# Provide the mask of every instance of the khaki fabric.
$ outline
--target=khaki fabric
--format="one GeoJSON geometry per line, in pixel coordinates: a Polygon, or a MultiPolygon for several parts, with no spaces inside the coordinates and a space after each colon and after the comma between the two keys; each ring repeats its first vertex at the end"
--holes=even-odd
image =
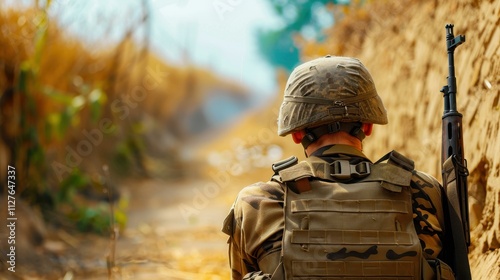
{"type": "MultiPolygon", "coordinates": [[[[246,187],[241,190],[224,224],[223,229],[229,236],[229,254],[232,273],[232,279],[269,279],[273,272],[271,268],[267,268],[268,272],[262,270],[258,263],[272,253],[275,259],[281,254],[275,254],[281,250],[284,226],[284,216],[283,212],[285,184],[274,180],[266,182],[260,182],[246,187]]],[[[411,189],[413,217],[413,223],[422,247],[423,257],[430,259],[436,259],[442,250],[442,244],[441,240],[444,226],[443,213],[441,201],[441,187],[435,179],[425,173],[416,171],[411,178],[411,189]]],[[[363,154],[351,147],[343,145],[335,145],[315,155],[328,160],[347,159],[358,161],[368,159],[363,154]]]]}
{"type": "Polygon", "coordinates": [[[310,165],[313,170],[322,170],[313,176],[322,180],[311,180],[309,190],[302,192],[295,191],[296,180],[286,180],[287,189],[285,195],[285,227],[283,247],[283,263],[286,279],[330,279],[334,277],[344,277],[352,279],[367,277],[381,279],[385,278],[402,279],[421,279],[421,267],[423,263],[422,250],[413,222],[410,182],[413,173],[389,163],[380,163],[371,166],[370,174],[349,184],[328,180],[331,176],[327,170],[330,165],[319,157],[309,157],[306,162],[315,163],[310,165]]]}

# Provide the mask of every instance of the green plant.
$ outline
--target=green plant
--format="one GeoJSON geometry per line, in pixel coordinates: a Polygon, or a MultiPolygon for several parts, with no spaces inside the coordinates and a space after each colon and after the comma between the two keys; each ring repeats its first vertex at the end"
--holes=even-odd
{"type": "MultiPolygon", "coordinates": [[[[18,117],[12,125],[16,130],[12,159],[13,163],[19,171],[19,193],[30,203],[40,206],[44,213],[49,215],[55,211],[61,213],[81,230],[103,233],[109,228],[110,215],[115,215],[118,224],[123,227],[127,219],[123,208],[117,207],[113,214],[106,211],[106,202],[94,202],[81,199],[83,190],[99,185],[90,178],[81,166],[76,166],[61,182],[55,182],[51,175],[47,151],[52,147],[70,142],[68,135],[88,125],[96,124],[102,117],[107,105],[107,95],[103,87],[106,83],[107,76],[98,75],[85,79],[78,77],[81,81],[70,85],[61,81],[74,80],[77,73],[62,72],[63,79],[52,73],[48,74],[47,67],[53,68],[53,63],[58,64],[58,59],[64,62],[63,52],[55,53],[53,49],[46,48],[49,41],[52,48],[62,39],[61,32],[50,20],[47,13],[52,1],[36,1],[34,9],[18,12],[18,16],[12,16],[12,24],[15,28],[20,18],[31,18],[28,22],[33,33],[25,37],[24,46],[25,54],[19,57],[20,61],[9,62],[20,65],[11,68],[17,69],[16,80],[13,86],[12,106],[18,117]]],[[[61,49],[69,48],[68,44],[62,44],[61,49]]],[[[65,153],[64,148],[56,152],[65,153]]]]}

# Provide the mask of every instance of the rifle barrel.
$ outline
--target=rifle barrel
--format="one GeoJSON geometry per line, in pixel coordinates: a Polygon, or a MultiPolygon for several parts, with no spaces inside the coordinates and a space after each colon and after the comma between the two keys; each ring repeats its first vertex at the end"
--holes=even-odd
{"type": "Polygon", "coordinates": [[[446,24],[446,39],[448,58],[448,68],[449,72],[448,77],[448,90],[444,97],[445,99],[445,113],[450,112],[457,112],[456,97],[457,92],[456,87],[456,81],[454,65],[454,52],[455,48],[465,42],[465,35],[460,35],[454,38],[453,30],[454,24],[446,24]]]}

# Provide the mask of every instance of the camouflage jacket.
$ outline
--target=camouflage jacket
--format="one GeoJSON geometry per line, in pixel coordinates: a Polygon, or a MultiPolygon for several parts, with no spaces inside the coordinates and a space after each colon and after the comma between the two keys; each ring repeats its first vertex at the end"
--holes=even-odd
{"type": "MultiPolygon", "coordinates": [[[[285,185],[274,179],[266,183],[260,182],[246,187],[241,190],[224,224],[223,231],[229,235],[229,255],[232,274],[232,279],[270,279],[270,274],[262,273],[257,262],[270,254],[281,250],[281,240],[283,235],[284,223],[283,209],[285,185]]],[[[441,198],[441,186],[437,180],[423,172],[415,171],[411,182],[413,217],[414,223],[425,257],[429,259],[439,258],[442,248],[442,238],[444,226],[444,216],[441,198]]],[[[323,148],[315,152],[314,156],[318,156],[326,160],[347,159],[355,161],[368,160],[364,154],[349,146],[341,145],[336,145],[323,148]]]]}

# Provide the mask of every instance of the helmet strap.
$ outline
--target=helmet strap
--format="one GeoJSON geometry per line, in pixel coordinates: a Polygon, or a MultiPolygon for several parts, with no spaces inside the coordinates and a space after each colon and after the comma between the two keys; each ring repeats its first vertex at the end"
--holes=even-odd
{"type": "Polygon", "coordinates": [[[336,122],[324,125],[313,128],[305,128],[305,136],[302,138],[301,143],[305,149],[311,144],[317,140],[324,135],[334,133],[341,131],[346,132],[362,141],[366,136],[362,129],[362,122],[336,122]]]}

